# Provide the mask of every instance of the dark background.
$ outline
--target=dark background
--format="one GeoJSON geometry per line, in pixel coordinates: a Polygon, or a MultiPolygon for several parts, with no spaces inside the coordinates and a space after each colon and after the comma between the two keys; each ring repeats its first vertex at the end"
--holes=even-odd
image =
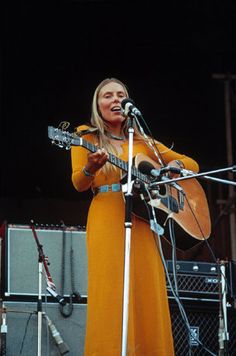
{"type": "MultiPolygon", "coordinates": [[[[62,219],[66,224],[85,226],[91,192],[77,193],[71,184],[70,152],[51,145],[47,135],[47,125],[57,126],[63,120],[70,121],[72,131],[75,126],[89,120],[92,95],[98,83],[106,77],[116,76],[127,84],[131,97],[141,111],[153,135],[168,146],[173,143],[176,151],[185,153],[199,161],[201,172],[228,167],[225,119],[224,82],[212,78],[213,74],[220,73],[227,75],[236,74],[236,1],[183,1],[154,3],[147,1],[141,3],[122,1],[69,1],[41,2],[20,1],[6,5],[2,12],[3,36],[1,62],[2,71],[1,98],[1,174],[0,195],[1,203],[0,222],[25,224],[32,219],[39,224],[60,224],[62,219]]],[[[207,196],[214,229],[209,242],[216,258],[231,257],[228,212],[221,214],[228,197],[228,186],[214,182],[201,180],[207,196]]],[[[208,246],[199,246],[188,254],[180,254],[180,258],[213,260],[208,246]]],[[[231,93],[232,137],[233,153],[235,149],[236,131],[235,127],[236,81],[232,80],[230,85],[231,93]]],[[[226,173],[217,177],[228,179],[226,173]]]]}

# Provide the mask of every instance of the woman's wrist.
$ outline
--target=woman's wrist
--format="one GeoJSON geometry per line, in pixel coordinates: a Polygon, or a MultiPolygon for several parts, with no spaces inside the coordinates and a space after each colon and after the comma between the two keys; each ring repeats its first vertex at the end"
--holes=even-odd
{"type": "Polygon", "coordinates": [[[83,167],[82,172],[83,172],[85,176],[89,177],[93,177],[96,175],[92,173],[85,167],[83,167]]]}

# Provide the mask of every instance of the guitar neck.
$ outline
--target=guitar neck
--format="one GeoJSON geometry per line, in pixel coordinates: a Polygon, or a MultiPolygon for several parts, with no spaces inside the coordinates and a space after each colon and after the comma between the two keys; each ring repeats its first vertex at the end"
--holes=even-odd
{"type": "MultiPolygon", "coordinates": [[[[115,166],[126,172],[128,172],[128,162],[125,161],[121,159],[110,153],[107,154],[109,154],[108,161],[115,166]]],[[[132,166],[131,169],[131,173],[133,177],[137,178],[142,181],[148,184],[150,181],[147,176],[143,174],[134,166],[132,166]]],[[[87,141],[82,138],[80,138],[80,145],[88,150],[93,153],[97,151],[98,149],[98,147],[91,143],[87,141]]]]}
{"type": "MultiPolygon", "coordinates": [[[[81,146],[94,153],[98,150],[98,147],[74,133],[67,132],[60,129],[49,126],[48,129],[48,136],[52,139],[53,143],[57,145],[62,148],[70,149],[71,145],[77,146],[81,146]]],[[[128,162],[120,159],[114,155],[109,153],[108,161],[125,172],[128,172],[128,162]]],[[[131,167],[131,176],[140,180],[145,183],[149,184],[151,182],[149,178],[138,170],[135,166],[131,167]]]]}

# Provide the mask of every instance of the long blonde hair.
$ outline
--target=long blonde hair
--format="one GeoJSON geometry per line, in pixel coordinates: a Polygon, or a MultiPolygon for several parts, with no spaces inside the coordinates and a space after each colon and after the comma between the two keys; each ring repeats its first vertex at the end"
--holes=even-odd
{"type": "MultiPolygon", "coordinates": [[[[117,151],[115,147],[110,143],[109,138],[104,134],[108,128],[108,126],[101,116],[98,106],[98,97],[101,90],[106,84],[113,82],[120,84],[123,88],[127,98],[129,97],[128,90],[125,84],[118,79],[113,77],[111,78],[107,78],[102,81],[96,88],[93,96],[92,105],[92,112],[90,121],[92,126],[98,129],[97,133],[98,143],[99,147],[103,147],[110,153],[117,155],[117,151]]],[[[122,125],[121,133],[126,137],[128,137],[128,123],[126,119],[122,125]]],[[[108,172],[117,168],[113,165],[106,163],[103,168],[104,172],[108,172]]],[[[135,123],[134,126],[134,139],[143,139],[140,134],[135,123]]]]}

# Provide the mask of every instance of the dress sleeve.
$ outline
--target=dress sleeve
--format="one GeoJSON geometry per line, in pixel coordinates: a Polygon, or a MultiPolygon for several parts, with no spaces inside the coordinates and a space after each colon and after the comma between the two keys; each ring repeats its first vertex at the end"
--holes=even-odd
{"type": "MultiPolygon", "coordinates": [[[[82,147],[78,146],[72,146],[71,149],[71,154],[72,176],[72,183],[76,190],[80,192],[88,190],[90,188],[93,181],[94,177],[87,176],[83,173],[83,169],[87,162],[87,156],[89,152],[88,150],[82,147]]],[[[91,134],[88,134],[83,136],[84,139],[93,143],[95,143],[95,136],[91,134]]],[[[88,127],[84,125],[77,128],[79,129],[76,130],[83,130],[87,128],[88,127]]]]}
{"type": "Polygon", "coordinates": [[[178,153],[175,151],[171,149],[170,149],[161,143],[158,143],[158,149],[164,161],[164,163],[168,164],[169,162],[173,160],[177,160],[181,161],[184,165],[185,168],[194,172],[199,172],[199,166],[197,162],[192,158],[184,154],[178,153]]]}

